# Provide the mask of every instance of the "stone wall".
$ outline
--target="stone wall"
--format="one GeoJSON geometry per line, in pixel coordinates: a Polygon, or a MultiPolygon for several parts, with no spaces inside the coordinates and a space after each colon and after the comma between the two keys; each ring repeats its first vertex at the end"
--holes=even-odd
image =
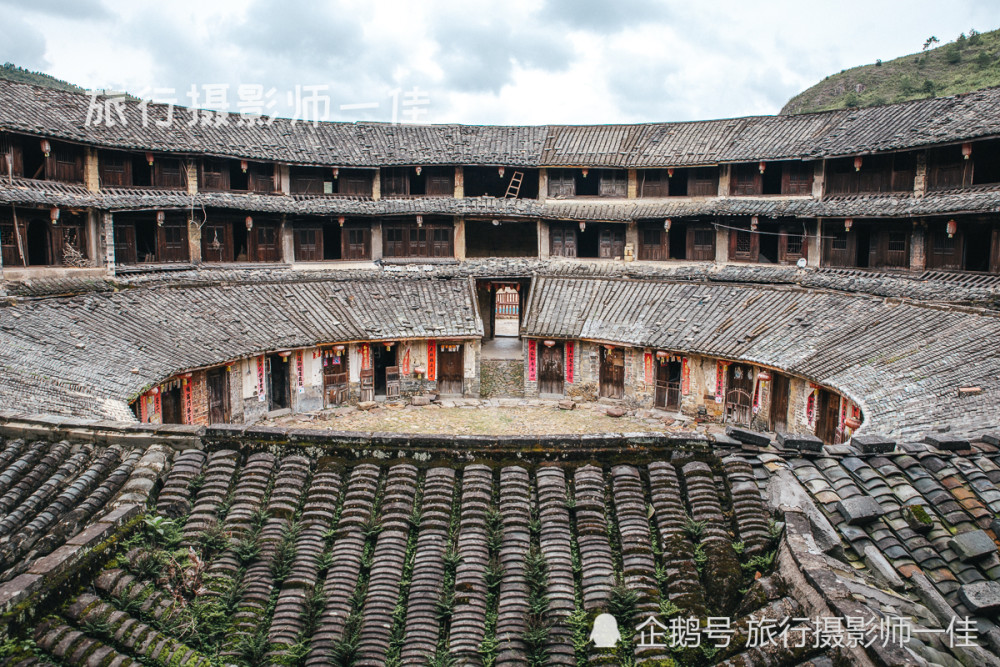
{"type": "Polygon", "coordinates": [[[512,397],[524,397],[524,362],[520,360],[481,360],[480,397],[485,398],[512,397]]]}

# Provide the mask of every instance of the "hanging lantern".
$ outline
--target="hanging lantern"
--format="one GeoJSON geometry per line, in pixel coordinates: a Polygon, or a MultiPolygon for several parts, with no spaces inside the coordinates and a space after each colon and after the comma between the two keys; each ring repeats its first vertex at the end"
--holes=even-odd
{"type": "Polygon", "coordinates": [[[668,168],[667,171],[668,178],[672,178],[674,174],[674,168],[670,167],[672,168],[668,168]]]}
{"type": "Polygon", "coordinates": [[[246,173],[248,169],[248,164],[247,160],[241,160],[241,168],[243,173],[246,173]]]}
{"type": "Polygon", "coordinates": [[[665,351],[659,349],[656,353],[656,357],[660,359],[664,359],[668,357],[669,353],[665,351]]]}
{"type": "Polygon", "coordinates": [[[57,224],[60,217],[60,209],[57,207],[52,207],[50,210],[50,219],[53,225],[57,224]]]}
{"type": "Polygon", "coordinates": [[[751,219],[750,230],[754,232],[757,231],[758,227],[758,217],[754,215],[751,219]]]}
{"type": "Polygon", "coordinates": [[[245,220],[246,228],[247,230],[251,230],[253,227],[253,218],[250,216],[246,216],[245,220]]]}
{"type": "Polygon", "coordinates": [[[339,168],[335,166],[332,170],[334,180],[339,178],[339,168]]]}
{"type": "Polygon", "coordinates": [[[146,160],[149,166],[153,166],[154,162],[154,157],[152,152],[146,152],[145,154],[146,160]]]}
{"type": "Polygon", "coordinates": [[[385,349],[388,350],[392,348],[392,346],[396,343],[393,341],[386,341],[384,344],[385,349]]]}
{"type": "Polygon", "coordinates": [[[615,347],[614,345],[606,344],[604,346],[608,351],[612,351],[616,348],[615,347]]]}
{"type": "Polygon", "coordinates": [[[551,340],[543,340],[543,345],[550,348],[555,346],[556,342],[557,341],[551,340]]]}
{"type": "Polygon", "coordinates": [[[587,168],[583,168],[581,171],[583,177],[586,179],[589,173],[589,169],[587,168]]]}
{"type": "Polygon", "coordinates": [[[665,219],[663,227],[666,232],[669,232],[671,228],[672,222],[671,218],[666,218],[668,219],[665,219]]]}
{"type": "Polygon", "coordinates": [[[340,344],[334,346],[334,351],[340,353],[344,352],[346,348],[346,346],[342,344],[340,344]]]}
{"type": "Polygon", "coordinates": [[[162,227],[165,221],[165,211],[157,211],[156,216],[156,220],[158,227],[162,227]]]}
{"type": "Polygon", "coordinates": [[[44,157],[49,158],[51,151],[51,144],[47,139],[43,139],[40,143],[41,149],[44,155],[44,157]]]}
{"type": "Polygon", "coordinates": [[[160,390],[159,387],[153,387],[150,391],[151,394],[155,396],[155,395],[159,394],[160,390]]]}
{"type": "Polygon", "coordinates": [[[494,226],[498,226],[500,225],[500,221],[496,219],[493,219],[492,221],[492,225],[494,226]]]}
{"type": "Polygon", "coordinates": [[[964,142],[961,148],[964,159],[968,160],[972,153],[972,146],[971,142],[964,142]]]}
{"type": "Polygon", "coordinates": [[[766,165],[764,161],[760,161],[758,167],[759,165],[759,171],[762,175],[765,171],[766,165]]]}
{"type": "Polygon", "coordinates": [[[861,426],[861,421],[858,419],[853,417],[849,417],[844,421],[844,426],[850,429],[855,430],[861,426]]]}
{"type": "Polygon", "coordinates": [[[421,175],[422,171],[422,167],[420,166],[416,166],[415,169],[415,171],[418,176],[421,175]]]}
{"type": "Polygon", "coordinates": [[[505,169],[502,165],[498,168],[499,178],[503,178],[505,173],[505,169]]]}
{"type": "Polygon", "coordinates": [[[345,223],[345,217],[343,216],[339,216],[338,219],[338,223],[340,227],[343,227],[345,223]]]}
{"type": "Polygon", "coordinates": [[[767,381],[771,380],[771,376],[769,372],[765,370],[761,370],[758,374],[758,379],[763,381],[767,381]]]}
{"type": "Polygon", "coordinates": [[[418,227],[422,227],[423,223],[423,218],[421,215],[417,215],[419,216],[416,216],[416,222],[418,227]]]}
{"type": "Polygon", "coordinates": [[[858,156],[854,158],[854,165],[855,171],[860,171],[863,162],[863,158],[860,156],[858,156]]]}
{"type": "Polygon", "coordinates": [[[854,219],[849,217],[845,219],[844,223],[845,231],[850,231],[854,221],[852,220],[854,219]]]}
{"type": "Polygon", "coordinates": [[[584,232],[586,228],[586,223],[583,221],[582,220],[579,224],[579,228],[581,232],[584,232]]]}
{"type": "Polygon", "coordinates": [[[284,362],[287,362],[292,353],[291,351],[286,350],[284,351],[280,351],[277,353],[279,357],[281,357],[284,362]]]}
{"type": "Polygon", "coordinates": [[[946,231],[949,238],[953,238],[955,233],[957,232],[957,225],[956,220],[952,219],[947,222],[946,227],[946,231]]]}

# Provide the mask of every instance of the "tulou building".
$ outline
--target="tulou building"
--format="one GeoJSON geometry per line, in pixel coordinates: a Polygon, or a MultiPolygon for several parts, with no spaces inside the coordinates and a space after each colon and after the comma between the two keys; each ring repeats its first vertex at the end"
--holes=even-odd
{"type": "Polygon", "coordinates": [[[924,667],[1000,664],[1000,89],[864,109],[678,123],[522,127],[290,122],[98,97],[0,80],[0,665],[58,664],[79,667],[253,665],[917,665],[924,667]],[[262,420],[333,409],[430,410],[443,405],[563,409],[571,418],[594,406],[647,420],[648,431],[519,436],[342,431],[265,426],[262,420]]]}

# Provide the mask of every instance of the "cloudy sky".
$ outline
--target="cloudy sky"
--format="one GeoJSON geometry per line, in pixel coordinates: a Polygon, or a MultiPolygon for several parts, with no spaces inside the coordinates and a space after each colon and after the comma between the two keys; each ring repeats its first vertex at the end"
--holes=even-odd
{"type": "Polygon", "coordinates": [[[299,98],[301,115],[327,119],[515,124],[675,121],[776,113],[792,95],[841,69],[919,51],[925,39],[934,34],[944,43],[973,28],[984,31],[1000,27],[1000,4],[992,0],[907,1],[726,0],[670,2],[639,0],[510,0],[494,3],[448,0],[173,0],[157,3],[122,0],[0,0],[0,58],[86,87],[116,89],[183,104],[238,110],[239,95],[261,90],[272,111],[291,116],[299,98]]]}

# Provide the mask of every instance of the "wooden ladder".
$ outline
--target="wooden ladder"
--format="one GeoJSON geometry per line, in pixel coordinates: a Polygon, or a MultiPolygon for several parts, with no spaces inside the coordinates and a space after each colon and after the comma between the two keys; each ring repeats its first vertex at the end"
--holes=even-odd
{"type": "Polygon", "coordinates": [[[517,171],[513,174],[504,198],[517,198],[519,194],[520,189],[523,179],[523,172],[517,171]]]}

